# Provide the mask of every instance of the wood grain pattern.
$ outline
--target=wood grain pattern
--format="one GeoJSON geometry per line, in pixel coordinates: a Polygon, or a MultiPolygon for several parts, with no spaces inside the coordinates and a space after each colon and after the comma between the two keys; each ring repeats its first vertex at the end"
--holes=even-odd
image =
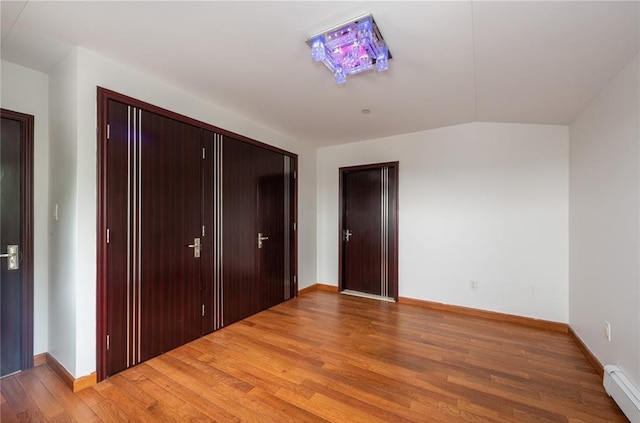
{"type": "Polygon", "coordinates": [[[1,387],[1,421],[120,421],[373,422],[514,422],[628,422],[604,391],[600,379],[569,335],[444,311],[342,295],[316,290],[247,318],[118,374],[99,384],[75,394],[70,393],[46,366],[3,379],[1,387]]]}

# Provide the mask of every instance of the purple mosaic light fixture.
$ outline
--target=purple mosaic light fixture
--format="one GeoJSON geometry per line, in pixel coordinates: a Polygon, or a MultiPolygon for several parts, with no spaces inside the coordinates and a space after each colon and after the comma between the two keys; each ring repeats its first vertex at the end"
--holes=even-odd
{"type": "Polygon", "coordinates": [[[379,72],[387,71],[389,64],[389,60],[392,56],[371,14],[368,14],[315,35],[308,39],[307,43],[311,48],[311,56],[313,60],[322,62],[333,73],[336,84],[346,83],[347,75],[355,75],[375,68],[379,72]]]}

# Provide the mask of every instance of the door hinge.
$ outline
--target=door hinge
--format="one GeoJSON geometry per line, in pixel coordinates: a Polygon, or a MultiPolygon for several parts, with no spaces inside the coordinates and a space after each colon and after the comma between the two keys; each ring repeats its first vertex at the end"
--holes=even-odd
{"type": "Polygon", "coordinates": [[[205,159],[205,149],[203,146],[202,151],[202,159],[205,159]]]}
{"type": "Polygon", "coordinates": [[[110,138],[110,126],[111,125],[107,124],[106,131],[106,139],[109,140],[110,138]]]}
{"type": "Polygon", "coordinates": [[[293,283],[296,284],[297,282],[297,278],[294,274],[293,279],[293,283]]]}
{"type": "Polygon", "coordinates": [[[297,177],[297,173],[294,169],[293,174],[293,179],[296,179],[297,177]]]}
{"type": "Polygon", "coordinates": [[[204,318],[205,314],[205,306],[203,303],[202,308],[202,315],[204,318]]]}
{"type": "Polygon", "coordinates": [[[293,225],[293,230],[296,231],[297,229],[297,223],[294,222],[293,225]]]}
{"type": "Polygon", "coordinates": [[[107,229],[106,232],[106,243],[109,244],[110,242],[110,229],[107,229]]]}
{"type": "Polygon", "coordinates": [[[110,337],[108,334],[106,337],[106,349],[109,350],[110,348],[110,337]]]}
{"type": "Polygon", "coordinates": [[[204,239],[205,235],[205,225],[202,225],[202,236],[204,239]]]}

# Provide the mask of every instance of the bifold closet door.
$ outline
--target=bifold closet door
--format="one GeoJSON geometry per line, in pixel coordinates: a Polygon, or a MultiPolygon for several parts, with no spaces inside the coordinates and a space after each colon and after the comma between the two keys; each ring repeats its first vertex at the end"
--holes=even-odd
{"type": "Polygon", "coordinates": [[[109,99],[107,107],[107,114],[109,126],[109,134],[106,146],[107,163],[106,180],[106,197],[108,238],[106,247],[107,299],[107,345],[106,362],[108,375],[116,373],[133,364],[131,343],[132,321],[132,286],[130,236],[131,218],[131,134],[131,107],[109,99]]]}
{"type": "Polygon", "coordinates": [[[141,123],[143,137],[141,141],[140,176],[140,208],[138,212],[141,222],[140,247],[140,329],[138,341],[141,362],[198,338],[201,334],[200,248],[196,251],[196,243],[202,242],[201,225],[201,169],[202,153],[201,149],[202,129],[143,110],[141,123]]]}
{"type": "Polygon", "coordinates": [[[256,227],[256,146],[223,136],[222,151],[222,215],[223,222],[222,233],[223,325],[227,325],[255,313],[257,300],[260,294],[256,271],[257,232],[256,227]]]}
{"type": "Polygon", "coordinates": [[[201,335],[200,259],[195,256],[195,239],[201,238],[201,150],[202,134],[199,128],[127,105],[109,100],[107,112],[109,126],[107,146],[107,336],[107,374],[112,374],[183,344],[201,335]]]}
{"type": "Polygon", "coordinates": [[[290,222],[285,222],[288,218],[288,201],[285,205],[285,201],[290,194],[284,190],[289,187],[288,181],[289,174],[285,175],[284,160],[289,158],[275,152],[263,149],[256,149],[256,186],[257,192],[256,221],[258,236],[264,238],[259,244],[257,251],[256,264],[257,282],[258,282],[256,311],[264,310],[289,298],[286,293],[290,288],[288,283],[286,269],[287,265],[289,238],[285,231],[290,222]]]}
{"type": "Polygon", "coordinates": [[[283,154],[229,138],[224,136],[221,155],[222,176],[221,191],[222,236],[221,255],[222,300],[221,304],[223,325],[227,325],[291,298],[292,284],[291,242],[292,236],[292,205],[293,189],[292,172],[293,160],[283,154]]]}

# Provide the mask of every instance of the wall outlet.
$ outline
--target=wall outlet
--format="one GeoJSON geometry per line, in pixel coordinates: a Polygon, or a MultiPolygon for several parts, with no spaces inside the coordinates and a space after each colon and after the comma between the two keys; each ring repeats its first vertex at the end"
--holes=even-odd
{"type": "Polygon", "coordinates": [[[605,321],[604,324],[604,331],[605,337],[610,343],[611,339],[611,327],[609,322],[605,321]]]}
{"type": "Polygon", "coordinates": [[[469,286],[471,290],[476,291],[478,290],[478,282],[474,280],[470,280],[469,286]]]}

